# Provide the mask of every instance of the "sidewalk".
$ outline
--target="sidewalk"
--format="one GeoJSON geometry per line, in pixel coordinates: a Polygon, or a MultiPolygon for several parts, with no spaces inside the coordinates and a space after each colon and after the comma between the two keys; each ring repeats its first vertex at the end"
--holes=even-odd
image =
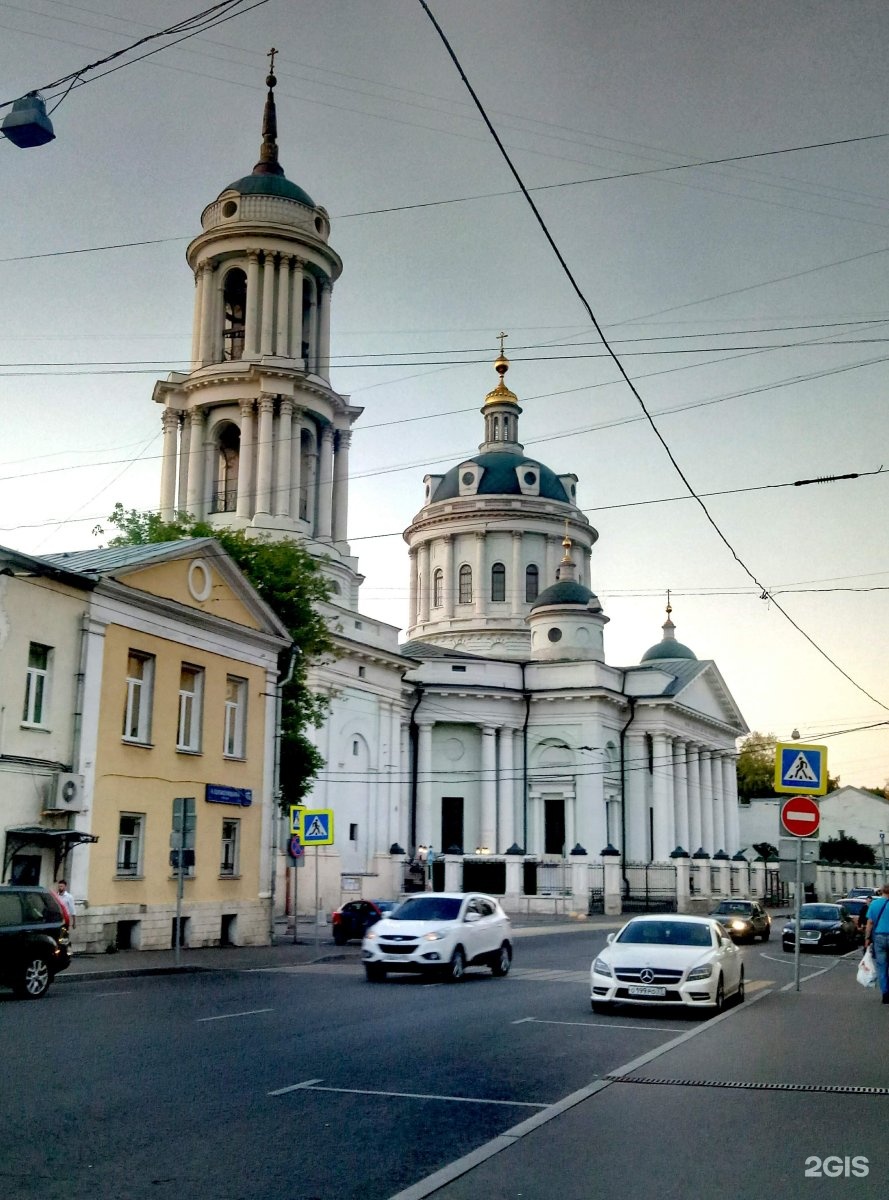
{"type": "MultiPolygon", "coordinates": [[[[276,922],[275,945],[236,947],[181,948],[179,966],[173,948],[161,950],[131,950],[100,954],[75,954],[69,968],[57,976],[56,983],[162,974],[225,970],[252,970],[317,963],[360,962],[360,942],[354,941],[344,946],[335,945],[328,924],[317,929],[312,921],[300,919],[295,944],[292,927],[283,921],[276,922]]],[[[513,935],[520,938],[552,932],[582,932],[594,929],[615,930],[623,923],[622,918],[598,916],[583,918],[546,914],[536,915],[530,914],[513,917],[513,935]]]]}

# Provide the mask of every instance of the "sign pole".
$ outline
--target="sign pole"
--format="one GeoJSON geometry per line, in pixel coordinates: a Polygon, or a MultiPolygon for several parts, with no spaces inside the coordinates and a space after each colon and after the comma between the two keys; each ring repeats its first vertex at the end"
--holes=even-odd
{"type": "Polygon", "coordinates": [[[314,851],[315,881],[315,945],[316,955],[319,950],[320,945],[319,924],[319,885],[318,872],[319,868],[318,857],[318,846],[316,845],[314,851]]]}
{"type": "Polygon", "coordinates": [[[803,842],[801,837],[797,839],[795,897],[795,935],[794,956],[795,990],[800,992],[800,954],[801,924],[800,915],[802,884],[802,858],[803,842]]]}
{"type": "Polygon", "coordinates": [[[293,881],[293,900],[292,904],[293,908],[293,945],[297,944],[298,940],[297,928],[298,916],[298,864],[295,859],[292,869],[293,881]]]}

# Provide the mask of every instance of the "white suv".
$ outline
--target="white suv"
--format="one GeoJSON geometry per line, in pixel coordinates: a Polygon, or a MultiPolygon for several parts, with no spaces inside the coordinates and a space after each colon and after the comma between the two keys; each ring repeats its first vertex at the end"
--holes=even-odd
{"type": "Polygon", "coordinates": [[[512,956],[512,933],[509,918],[495,898],[479,893],[424,893],[408,897],[398,908],[367,931],[362,944],[362,956],[368,981],[380,981],[391,971],[436,974],[451,981],[459,981],[467,965],[485,965],[497,976],[505,976],[510,968],[512,956]]]}

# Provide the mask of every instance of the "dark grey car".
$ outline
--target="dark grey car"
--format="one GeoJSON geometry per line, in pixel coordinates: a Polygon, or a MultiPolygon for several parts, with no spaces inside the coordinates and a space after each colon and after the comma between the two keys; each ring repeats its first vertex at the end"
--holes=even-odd
{"type": "Polygon", "coordinates": [[[68,968],[71,959],[68,914],[54,895],[42,887],[0,886],[0,985],[11,988],[18,997],[35,999],[44,995],[56,974],[68,968]]]}
{"type": "Polygon", "coordinates": [[[749,899],[724,899],[710,915],[724,926],[734,941],[754,941],[757,936],[764,942],[769,940],[771,929],[771,917],[761,904],[749,899]]]}

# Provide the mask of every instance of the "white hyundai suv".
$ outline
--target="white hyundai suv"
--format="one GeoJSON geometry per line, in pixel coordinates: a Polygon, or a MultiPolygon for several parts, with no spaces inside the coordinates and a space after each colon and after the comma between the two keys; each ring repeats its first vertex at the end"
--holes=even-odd
{"type": "Polygon", "coordinates": [[[381,981],[389,971],[435,974],[451,981],[459,981],[468,965],[487,965],[495,976],[505,976],[510,968],[512,956],[512,934],[510,920],[496,899],[480,893],[424,893],[408,897],[397,909],[367,930],[362,945],[362,956],[368,981],[381,981]]]}

